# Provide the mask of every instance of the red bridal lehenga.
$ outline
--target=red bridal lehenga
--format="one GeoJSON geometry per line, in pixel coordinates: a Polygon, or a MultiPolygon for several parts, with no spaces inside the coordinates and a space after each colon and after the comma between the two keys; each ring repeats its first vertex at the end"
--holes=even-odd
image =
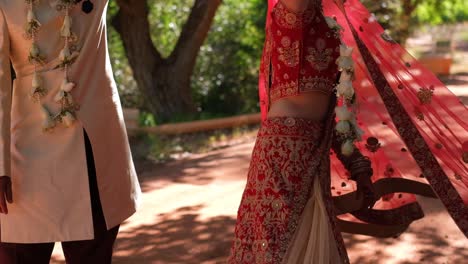
{"type": "MultiPolygon", "coordinates": [[[[372,181],[379,199],[373,208],[362,209],[361,200],[356,199],[356,185],[343,165],[343,157],[339,152],[342,142],[336,137],[334,107],[341,102],[332,96],[328,119],[322,123],[292,117],[266,118],[269,104],[277,94],[271,89],[271,79],[281,72],[281,78],[301,82],[300,78],[283,74],[282,70],[273,68],[275,49],[281,48],[280,54],[284,63],[298,55],[307,61],[307,47],[297,46],[277,36],[289,31],[277,30],[278,18],[271,18],[280,14],[283,21],[293,25],[303,14],[288,13],[278,0],[270,0],[267,21],[267,38],[261,65],[259,88],[263,120],[253,152],[246,187],[241,201],[229,263],[263,263],[312,264],[349,263],[341,232],[355,233],[381,237],[395,236],[405,231],[412,222],[424,216],[414,194],[440,199],[462,232],[468,237],[468,112],[465,106],[432,74],[387,35],[375,19],[358,0],[346,0],[343,13],[332,0],[316,1],[316,5],[324,4],[319,14],[312,12],[315,20],[301,34],[312,31],[330,37],[331,31],[319,22],[325,16],[334,18],[341,27],[341,41],[354,49],[354,86],[359,106],[357,122],[364,131],[363,140],[355,145],[361,153],[371,159],[373,171],[372,181]]],[[[316,56],[324,63],[330,56],[335,59],[334,51],[326,51],[335,44],[322,48],[316,56]]],[[[317,81],[321,76],[310,77],[308,83],[325,86],[315,90],[330,90],[328,81],[317,81]]],[[[280,91],[290,91],[292,96],[308,85],[285,85],[280,91]]]]}

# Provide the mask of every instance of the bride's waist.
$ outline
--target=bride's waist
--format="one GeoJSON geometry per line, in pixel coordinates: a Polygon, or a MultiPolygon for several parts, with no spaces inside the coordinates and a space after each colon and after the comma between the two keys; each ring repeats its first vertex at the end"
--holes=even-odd
{"type": "Polygon", "coordinates": [[[329,105],[329,96],[324,94],[315,93],[313,94],[302,95],[291,97],[287,97],[276,101],[271,104],[270,109],[268,113],[268,118],[279,117],[290,117],[305,118],[311,120],[319,121],[323,121],[327,116],[329,105]]]}

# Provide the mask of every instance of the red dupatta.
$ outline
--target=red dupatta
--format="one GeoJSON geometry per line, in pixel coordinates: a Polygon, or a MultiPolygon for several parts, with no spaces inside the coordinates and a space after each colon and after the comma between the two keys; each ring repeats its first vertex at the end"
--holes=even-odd
{"type": "MultiPolygon", "coordinates": [[[[349,0],[344,4],[346,15],[341,11],[332,0],[323,0],[324,15],[334,17],[343,28],[343,42],[354,49],[354,55],[356,79],[353,84],[358,98],[359,108],[358,121],[360,126],[365,132],[362,143],[356,144],[360,151],[371,158],[374,173],[373,180],[378,194],[381,198],[371,210],[359,210],[354,198],[356,186],[354,182],[348,179],[348,173],[335,155],[331,155],[331,187],[343,231],[378,236],[392,236],[405,230],[412,221],[424,216],[416,200],[415,194],[439,198],[464,234],[468,237],[468,112],[465,106],[429,71],[399,45],[395,43],[386,35],[376,20],[358,0],[349,0]]],[[[268,96],[267,77],[261,69],[259,87],[262,118],[265,119],[268,111],[268,96]]],[[[269,0],[267,27],[270,22],[270,12],[278,0],[269,0]]],[[[262,61],[261,68],[266,67],[262,61]]]]}

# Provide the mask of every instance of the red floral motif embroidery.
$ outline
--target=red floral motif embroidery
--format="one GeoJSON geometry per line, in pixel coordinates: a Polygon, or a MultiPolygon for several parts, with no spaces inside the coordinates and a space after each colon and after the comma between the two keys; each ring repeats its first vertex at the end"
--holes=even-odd
{"type": "Polygon", "coordinates": [[[298,65],[299,63],[299,58],[300,52],[299,47],[300,45],[298,41],[291,42],[290,38],[286,37],[283,37],[281,41],[281,45],[278,49],[279,56],[279,60],[289,67],[294,67],[298,65]]]}
{"type": "Polygon", "coordinates": [[[330,29],[323,15],[321,10],[317,8],[318,5],[311,5],[304,13],[294,13],[288,10],[280,1],[272,11],[272,18],[271,23],[267,28],[267,40],[266,45],[272,45],[265,47],[265,56],[262,62],[270,64],[262,66],[265,73],[268,73],[274,76],[268,86],[270,89],[270,102],[286,97],[299,95],[304,92],[321,92],[329,94],[333,91],[336,78],[338,73],[337,66],[334,62],[339,56],[339,50],[340,40],[335,38],[332,29],[330,29]],[[312,38],[308,34],[313,34],[312,38]]]}
{"type": "Polygon", "coordinates": [[[420,109],[419,107],[415,107],[414,110],[414,112],[418,120],[424,121],[424,115],[420,109]]]}
{"type": "Polygon", "coordinates": [[[286,29],[296,29],[309,24],[313,21],[313,19],[316,15],[317,10],[314,8],[309,8],[302,12],[293,12],[286,7],[285,5],[280,2],[273,8],[272,15],[276,21],[279,26],[286,29]]]}
{"type": "Polygon", "coordinates": [[[272,101],[289,96],[292,96],[297,95],[297,89],[298,85],[296,81],[291,81],[289,82],[285,82],[281,85],[277,87],[279,89],[272,90],[270,94],[270,97],[272,101]]]}
{"type": "Polygon", "coordinates": [[[320,72],[320,71],[324,70],[328,68],[333,59],[332,52],[333,54],[333,50],[332,48],[328,48],[326,47],[326,43],[324,39],[320,38],[316,40],[316,47],[308,47],[307,51],[308,55],[306,56],[306,60],[311,64],[313,68],[320,72]]]}
{"type": "Polygon", "coordinates": [[[334,84],[333,80],[326,78],[318,76],[312,77],[305,77],[301,78],[299,86],[299,91],[303,92],[307,92],[314,91],[321,92],[327,94],[331,93],[330,92],[331,88],[334,84]]]}
{"type": "Polygon", "coordinates": [[[239,209],[235,233],[236,237],[228,263],[257,263],[261,264],[280,263],[290,243],[305,205],[309,197],[313,181],[318,175],[320,160],[316,158],[320,155],[319,144],[321,135],[323,131],[323,125],[302,119],[284,118],[276,118],[265,121],[259,132],[252,156],[247,183],[239,209]]]}
{"type": "Polygon", "coordinates": [[[423,87],[424,88],[420,88],[419,92],[417,94],[419,101],[420,99],[421,104],[430,104],[432,100],[433,93],[434,93],[433,88],[431,89],[423,87]]]}

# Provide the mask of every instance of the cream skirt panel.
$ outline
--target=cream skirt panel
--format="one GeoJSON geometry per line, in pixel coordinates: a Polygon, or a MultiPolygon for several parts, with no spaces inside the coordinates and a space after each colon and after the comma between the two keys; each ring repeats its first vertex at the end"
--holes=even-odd
{"type": "Polygon", "coordinates": [[[322,195],[320,184],[318,180],[315,180],[314,186],[310,197],[302,214],[300,223],[282,263],[283,264],[334,264],[341,263],[335,240],[332,233],[322,195]]]}

